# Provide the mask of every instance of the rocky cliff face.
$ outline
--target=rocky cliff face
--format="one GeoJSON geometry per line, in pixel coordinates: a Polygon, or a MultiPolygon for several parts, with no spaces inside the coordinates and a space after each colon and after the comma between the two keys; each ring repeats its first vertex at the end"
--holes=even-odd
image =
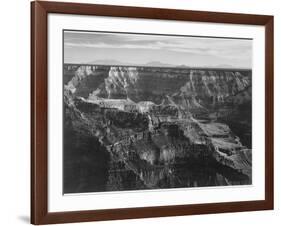
{"type": "Polygon", "coordinates": [[[94,185],[78,180],[77,184],[66,184],[67,192],[80,191],[124,190],[181,187],[251,184],[251,70],[180,68],[163,68],[122,66],[64,65],[64,77],[65,133],[64,141],[66,145],[65,152],[69,150],[75,158],[66,159],[64,164],[65,168],[75,162],[75,167],[81,170],[74,173],[66,168],[66,178],[75,175],[86,180],[91,177],[93,171],[102,178],[94,185]],[[89,155],[89,159],[96,158],[87,163],[90,168],[83,169],[83,162],[89,155]],[[91,161],[100,161],[91,167],[91,161]],[[95,144],[95,148],[87,143],[95,144]],[[91,140],[85,141],[85,136],[91,140]]]}
{"type": "MultiPolygon", "coordinates": [[[[112,99],[124,99],[129,98],[135,102],[144,101],[152,101],[159,105],[167,95],[178,101],[188,102],[193,96],[193,102],[199,107],[198,103],[204,106],[215,105],[213,104],[224,102],[231,97],[251,86],[251,70],[230,70],[208,69],[189,69],[141,67],[137,67],[83,66],[79,66],[76,70],[72,79],[65,82],[70,89],[79,96],[88,97],[92,91],[95,96],[106,97],[112,99]]],[[[68,71],[70,66],[65,66],[65,74],[74,74],[68,71]]]]}

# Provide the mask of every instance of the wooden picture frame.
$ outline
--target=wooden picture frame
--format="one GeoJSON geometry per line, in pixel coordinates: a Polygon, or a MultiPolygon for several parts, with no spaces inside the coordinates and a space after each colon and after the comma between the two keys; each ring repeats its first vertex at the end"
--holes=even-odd
{"type": "Polygon", "coordinates": [[[273,193],[273,16],[224,13],[196,11],[168,9],[150,8],[115,6],[39,1],[31,2],[31,224],[45,224],[79,222],[124,219],[156,217],[216,213],[221,213],[243,211],[268,210],[273,209],[273,202],[274,198],[273,193]],[[150,207],[127,208],[115,209],[60,212],[48,212],[48,84],[48,58],[47,53],[48,47],[47,43],[48,39],[48,13],[61,14],[88,15],[133,18],[158,19],[165,20],[203,22],[232,24],[253,25],[261,25],[265,27],[265,122],[265,200],[233,202],[198,204],[150,207]]]}

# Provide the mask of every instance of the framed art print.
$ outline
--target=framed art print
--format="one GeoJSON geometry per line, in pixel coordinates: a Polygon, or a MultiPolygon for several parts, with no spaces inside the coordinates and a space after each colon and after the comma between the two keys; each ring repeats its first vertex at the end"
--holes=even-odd
{"type": "Polygon", "coordinates": [[[32,132],[31,165],[31,223],[42,224],[153,217],[273,209],[273,16],[221,13],[181,10],[35,1],[31,3],[31,45],[31,128],[32,132]]]}

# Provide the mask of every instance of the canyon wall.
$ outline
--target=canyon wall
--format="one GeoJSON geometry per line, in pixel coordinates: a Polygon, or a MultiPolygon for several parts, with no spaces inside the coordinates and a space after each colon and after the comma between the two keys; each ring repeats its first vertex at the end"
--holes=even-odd
{"type": "Polygon", "coordinates": [[[143,100],[148,101],[152,101],[159,105],[165,96],[172,96],[179,101],[183,98],[195,97],[196,101],[207,106],[213,104],[227,101],[231,102],[230,97],[231,97],[251,86],[251,70],[228,69],[172,68],[139,67],[125,66],[98,66],[84,65],[80,66],[68,65],[64,65],[64,73],[69,76],[63,81],[77,95],[87,98],[92,92],[95,96],[113,99],[124,99],[129,98],[134,101],[138,102],[143,100]]]}
{"type": "Polygon", "coordinates": [[[251,184],[251,70],[202,68],[168,68],[94,65],[64,65],[64,130],[67,131],[64,136],[64,151],[72,157],[66,158],[64,163],[66,179],[74,175],[85,180],[76,184],[65,183],[66,192],[83,191],[125,190],[182,187],[251,184]],[[92,171],[101,177],[93,186],[86,178],[92,179],[92,171]],[[88,167],[82,168],[85,160],[88,167]],[[92,165],[91,161],[100,162],[92,165]]]}

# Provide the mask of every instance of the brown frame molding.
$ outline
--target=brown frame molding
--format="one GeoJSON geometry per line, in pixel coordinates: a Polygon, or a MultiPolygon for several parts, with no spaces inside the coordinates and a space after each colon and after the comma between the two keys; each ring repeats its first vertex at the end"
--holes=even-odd
{"type": "Polygon", "coordinates": [[[156,217],[229,212],[263,210],[269,210],[273,208],[273,108],[273,16],[225,13],[152,8],[131,7],[104,5],[36,1],[31,3],[31,224],[45,224],[75,222],[139,218],[156,217]],[[48,137],[48,125],[47,118],[48,103],[47,82],[48,78],[47,65],[47,27],[48,22],[47,17],[48,13],[74,14],[85,15],[111,16],[120,17],[156,19],[221,23],[238,24],[261,25],[265,26],[265,90],[266,94],[265,109],[265,128],[266,132],[265,141],[265,200],[219,203],[168,206],[99,210],[48,213],[48,186],[47,175],[48,137]]]}

